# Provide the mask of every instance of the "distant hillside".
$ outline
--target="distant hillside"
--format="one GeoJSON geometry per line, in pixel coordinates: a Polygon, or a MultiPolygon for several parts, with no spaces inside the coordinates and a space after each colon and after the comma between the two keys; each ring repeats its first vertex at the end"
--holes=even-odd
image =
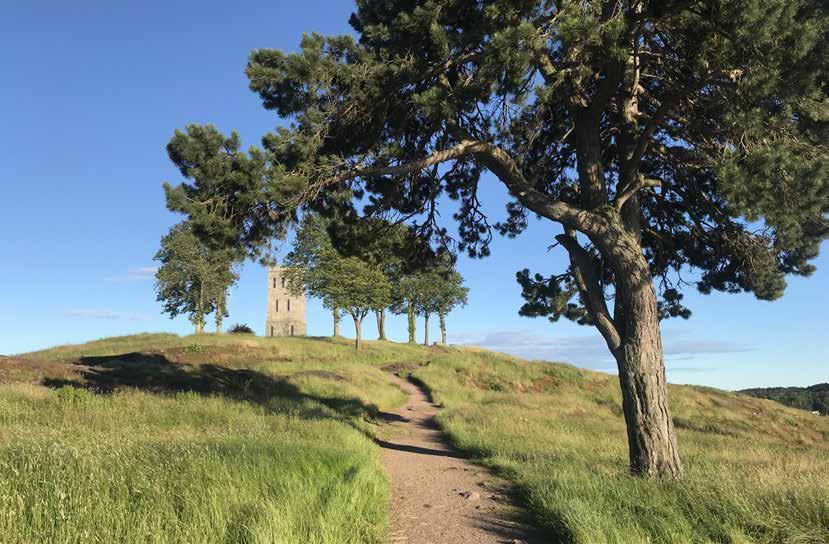
{"type": "Polygon", "coordinates": [[[824,415],[829,415],[829,383],[823,383],[805,387],[784,387],[762,388],[747,389],[739,391],[740,393],[760,398],[773,400],[791,407],[811,411],[817,411],[824,415]]]}

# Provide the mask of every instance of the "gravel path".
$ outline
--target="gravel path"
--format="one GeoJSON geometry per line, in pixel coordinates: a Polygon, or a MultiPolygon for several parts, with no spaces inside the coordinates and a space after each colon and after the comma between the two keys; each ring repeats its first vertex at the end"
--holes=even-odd
{"type": "Polygon", "coordinates": [[[518,520],[521,512],[512,505],[504,490],[504,483],[482,468],[470,463],[448,445],[433,418],[438,411],[420,388],[396,376],[391,375],[394,382],[409,395],[409,400],[397,414],[385,414],[387,422],[382,434],[386,439],[381,441],[384,465],[391,478],[391,519],[390,544],[478,544],[501,543],[541,544],[546,541],[518,520]]]}

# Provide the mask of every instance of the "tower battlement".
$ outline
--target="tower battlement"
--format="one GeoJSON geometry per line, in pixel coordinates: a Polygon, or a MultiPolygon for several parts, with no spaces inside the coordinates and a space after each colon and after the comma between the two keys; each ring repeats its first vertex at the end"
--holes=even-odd
{"type": "Polygon", "coordinates": [[[265,326],[265,336],[306,336],[306,301],[304,293],[299,295],[292,294],[288,287],[284,268],[277,266],[271,266],[268,271],[268,277],[267,316],[265,326]]]}

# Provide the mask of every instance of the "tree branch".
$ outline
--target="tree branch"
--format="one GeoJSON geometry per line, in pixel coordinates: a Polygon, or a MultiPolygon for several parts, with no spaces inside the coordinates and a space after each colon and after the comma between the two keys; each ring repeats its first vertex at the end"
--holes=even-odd
{"type": "Polygon", "coordinates": [[[627,187],[614,199],[613,204],[614,208],[618,211],[621,211],[626,201],[634,195],[640,190],[646,187],[657,187],[661,186],[661,181],[654,179],[647,179],[640,175],[638,181],[627,187]]]}
{"type": "Polygon", "coordinates": [[[589,310],[597,327],[605,339],[610,350],[615,354],[621,344],[621,339],[614,322],[609,312],[601,289],[595,264],[590,254],[577,241],[573,232],[565,228],[565,234],[557,235],[556,239],[563,245],[568,252],[575,279],[580,290],[584,295],[589,310]]]}

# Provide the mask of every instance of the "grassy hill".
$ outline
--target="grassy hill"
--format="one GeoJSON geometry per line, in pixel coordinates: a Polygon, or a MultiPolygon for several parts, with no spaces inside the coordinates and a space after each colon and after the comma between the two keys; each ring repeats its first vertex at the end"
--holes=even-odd
{"type": "Polygon", "coordinates": [[[0,542],[211,542],[348,543],[383,541],[389,487],[372,440],[384,412],[402,404],[403,394],[389,382],[382,368],[411,369],[443,407],[439,421],[456,445],[514,482],[524,504],[548,532],[562,542],[829,542],[829,420],[767,401],[701,387],[671,387],[670,394],[688,477],[681,482],[649,481],[628,477],[624,427],[615,377],[558,364],[532,363],[472,348],[441,351],[385,342],[368,342],[364,351],[356,355],[349,340],[212,336],[137,335],[63,347],[0,360],[0,542]]]}

